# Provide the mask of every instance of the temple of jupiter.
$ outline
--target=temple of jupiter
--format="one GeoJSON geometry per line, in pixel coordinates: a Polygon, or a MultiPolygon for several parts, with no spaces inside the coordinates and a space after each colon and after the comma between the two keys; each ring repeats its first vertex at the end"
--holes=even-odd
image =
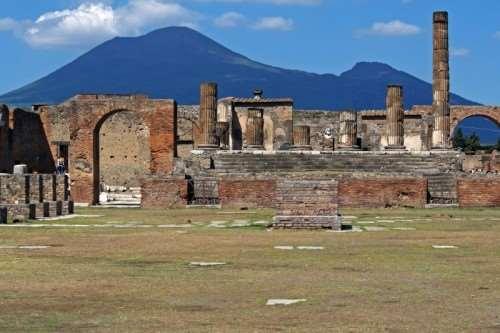
{"type": "Polygon", "coordinates": [[[448,28],[448,12],[435,12],[433,16],[433,103],[434,125],[432,140],[432,149],[447,149],[451,148],[450,143],[450,108],[449,104],[450,92],[449,57],[448,28]]]}
{"type": "Polygon", "coordinates": [[[218,138],[216,133],[217,123],[217,83],[202,83],[200,90],[201,94],[200,99],[200,113],[199,117],[200,135],[198,146],[201,149],[215,149],[219,148],[218,138]]]}
{"type": "Polygon", "coordinates": [[[359,149],[359,147],[357,144],[357,112],[353,111],[340,112],[339,137],[339,141],[337,147],[340,149],[346,150],[359,149]]]}
{"type": "Polygon", "coordinates": [[[299,150],[312,150],[310,136],[310,126],[296,126],[293,130],[294,149],[299,150]]]}
{"type": "Polygon", "coordinates": [[[403,94],[403,86],[395,85],[388,86],[386,101],[387,109],[386,125],[387,141],[386,149],[405,149],[404,144],[404,117],[403,94]]]}
{"type": "Polygon", "coordinates": [[[263,111],[259,109],[249,109],[248,112],[246,124],[245,141],[245,148],[249,150],[259,150],[264,148],[264,126],[263,111]]]}

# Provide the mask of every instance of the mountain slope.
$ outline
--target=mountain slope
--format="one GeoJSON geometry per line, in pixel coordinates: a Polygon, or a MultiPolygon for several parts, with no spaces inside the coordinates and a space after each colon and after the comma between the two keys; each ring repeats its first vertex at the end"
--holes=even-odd
{"type": "MultiPolygon", "coordinates": [[[[132,38],[115,38],[100,45],[69,64],[47,76],[22,88],[0,96],[0,101],[7,104],[26,105],[38,103],[59,103],[78,93],[143,93],[155,98],[174,98],[181,104],[196,104],[199,99],[199,84],[203,81],[216,81],[219,85],[219,96],[247,96],[256,88],[264,89],[266,96],[293,97],[298,108],[359,109],[384,108],[386,88],[388,84],[404,84],[406,106],[431,103],[432,93],[431,85],[417,78],[381,63],[358,63],[350,70],[338,76],[331,74],[320,75],[301,71],[283,69],[258,63],[232,51],[199,33],[188,28],[172,27],[154,31],[144,36],[132,38]]],[[[452,104],[475,104],[459,96],[452,95],[452,104]]]]}

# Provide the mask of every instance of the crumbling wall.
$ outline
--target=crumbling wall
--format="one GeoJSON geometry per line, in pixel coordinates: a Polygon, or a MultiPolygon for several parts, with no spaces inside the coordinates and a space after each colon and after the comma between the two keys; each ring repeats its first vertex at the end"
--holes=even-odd
{"type": "Polygon", "coordinates": [[[11,172],[13,164],[11,156],[11,152],[9,138],[9,131],[10,133],[9,124],[9,109],[4,105],[0,105],[0,173],[4,173],[11,172]]]}
{"type": "Polygon", "coordinates": [[[36,113],[19,109],[14,109],[12,117],[13,120],[11,134],[11,142],[10,146],[12,159],[15,164],[26,164],[30,172],[43,173],[51,173],[55,171],[55,160],[50,147],[49,140],[46,135],[40,116],[36,113]]]}
{"type": "Polygon", "coordinates": [[[293,118],[294,126],[310,126],[311,140],[312,150],[329,151],[333,150],[335,141],[338,136],[339,122],[340,112],[316,110],[295,110],[293,118]]]}
{"type": "Polygon", "coordinates": [[[140,178],[149,173],[150,167],[151,154],[149,142],[150,134],[149,128],[137,113],[129,111],[121,111],[113,114],[106,119],[102,124],[99,133],[99,152],[100,156],[99,160],[100,180],[101,183],[109,186],[140,187],[140,178]]]}

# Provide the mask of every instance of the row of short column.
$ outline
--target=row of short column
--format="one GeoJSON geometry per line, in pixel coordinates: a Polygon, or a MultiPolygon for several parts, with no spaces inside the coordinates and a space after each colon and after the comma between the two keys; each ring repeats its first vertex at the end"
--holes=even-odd
{"type": "MultiPolygon", "coordinates": [[[[217,149],[229,146],[229,123],[217,121],[217,85],[213,83],[203,83],[201,87],[200,106],[200,134],[198,148],[203,149],[217,149]]],[[[386,103],[387,109],[386,127],[387,143],[386,149],[404,149],[404,119],[403,90],[401,86],[395,85],[389,85],[387,91],[386,103]]],[[[358,142],[358,113],[354,111],[340,112],[338,142],[337,147],[341,150],[353,150],[360,149],[358,142]]],[[[257,150],[264,149],[264,118],[262,109],[249,109],[247,115],[244,148],[248,150],[257,150]]],[[[294,149],[301,150],[311,150],[310,126],[295,126],[293,130],[294,149]]]]}

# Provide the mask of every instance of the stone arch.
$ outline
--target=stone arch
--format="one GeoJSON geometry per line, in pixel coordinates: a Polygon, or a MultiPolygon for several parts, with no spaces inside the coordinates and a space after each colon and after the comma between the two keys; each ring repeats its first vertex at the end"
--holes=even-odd
{"type": "Polygon", "coordinates": [[[126,109],[118,109],[110,112],[103,116],[96,124],[93,133],[93,167],[94,201],[99,202],[99,194],[103,190],[102,185],[127,188],[134,187],[140,187],[140,178],[149,172],[150,168],[151,152],[149,141],[150,131],[141,114],[137,112],[126,109]]]}
{"type": "Polygon", "coordinates": [[[98,135],[103,124],[114,115],[127,111],[133,113],[150,130],[148,139],[150,155],[149,167],[147,171],[141,178],[152,175],[167,175],[172,172],[176,153],[175,139],[176,135],[176,120],[177,106],[174,100],[152,100],[144,96],[138,95],[78,95],[65,103],[64,107],[68,108],[69,115],[70,141],[70,161],[69,166],[71,177],[71,192],[74,202],[94,204],[99,203],[99,158],[96,151],[96,146],[99,147],[99,140],[98,135]]]}
{"type": "Polygon", "coordinates": [[[464,120],[471,117],[483,117],[488,119],[500,126],[500,107],[490,107],[474,106],[472,107],[452,107],[451,111],[451,115],[450,134],[453,135],[458,125],[464,120]]]}

